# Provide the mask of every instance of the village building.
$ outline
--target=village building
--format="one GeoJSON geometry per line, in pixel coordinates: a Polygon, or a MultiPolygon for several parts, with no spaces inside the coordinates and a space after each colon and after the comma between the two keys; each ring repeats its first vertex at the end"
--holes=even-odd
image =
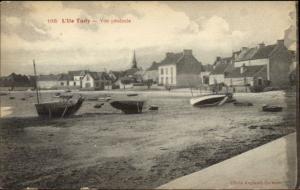
{"type": "Polygon", "coordinates": [[[82,89],[87,90],[97,90],[112,89],[112,82],[109,76],[106,72],[86,72],[82,79],[82,89]]]}
{"type": "Polygon", "coordinates": [[[232,61],[233,61],[232,57],[224,57],[226,58],[217,57],[213,65],[213,70],[210,72],[209,77],[209,85],[221,84],[225,82],[225,73],[230,71],[232,69],[233,65],[232,61]]]}
{"type": "Polygon", "coordinates": [[[269,81],[267,79],[267,67],[266,65],[262,65],[246,66],[244,65],[240,67],[235,67],[234,69],[227,73],[225,71],[225,79],[224,84],[227,86],[236,88],[235,89],[235,90],[242,91],[262,91],[264,87],[268,86],[269,85],[269,81]]]}
{"type": "Polygon", "coordinates": [[[151,81],[156,84],[158,83],[158,77],[159,79],[158,73],[158,69],[159,63],[158,63],[154,61],[150,67],[146,70],[143,76],[144,81],[151,81]]]}
{"type": "Polygon", "coordinates": [[[68,88],[72,87],[70,88],[74,87],[74,83],[71,85],[70,85],[73,80],[72,76],[71,76],[68,74],[60,74],[57,81],[58,85],[58,88],[68,88]]]}
{"type": "Polygon", "coordinates": [[[87,72],[90,72],[87,70],[78,70],[76,71],[69,71],[68,74],[70,77],[69,86],[74,86],[78,88],[82,88],[82,80],[84,76],[87,72]]]}
{"type": "Polygon", "coordinates": [[[235,68],[244,66],[248,67],[249,66],[266,66],[267,72],[265,77],[269,82],[269,86],[282,87],[286,87],[290,82],[289,76],[290,72],[290,66],[293,61],[293,56],[291,52],[286,48],[284,44],[284,40],[278,40],[276,44],[269,45],[265,45],[263,42],[256,47],[250,48],[245,47],[241,49],[241,52],[238,57],[234,62],[234,66],[235,68]]]}
{"type": "Polygon", "coordinates": [[[48,74],[50,75],[39,75],[37,78],[37,84],[38,88],[43,89],[57,89],[59,85],[58,82],[58,78],[59,80],[60,75],[48,74]]]}
{"type": "Polygon", "coordinates": [[[213,65],[209,64],[205,65],[203,65],[203,71],[200,72],[201,84],[202,85],[209,85],[209,76],[210,74],[213,70],[213,65]]]}
{"type": "Polygon", "coordinates": [[[120,86],[121,89],[130,88],[132,88],[135,84],[144,82],[143,81],[143,72],[142,68],[140,68],[139,69],[138,64],[136,59],[135,50],[133,56],[132,64],[131,68],[126,70],[122,72],[122,77],[120,77],[117,81],[118,84],[116,85],[120,86]]]}
{"type": "Polygon", "coordinates": [[[161,85],[168,86],[185,87],[198,86],[201,81],[200,74],[200,72],[204,70],[202,64],[193,56],[192,51],[193,50],[184,50],[183,52],[179,53],[169,53],[171,52],[166,53],[166,57],[159,63],[158,70],[158,74],[159,84],[161,85]]]}

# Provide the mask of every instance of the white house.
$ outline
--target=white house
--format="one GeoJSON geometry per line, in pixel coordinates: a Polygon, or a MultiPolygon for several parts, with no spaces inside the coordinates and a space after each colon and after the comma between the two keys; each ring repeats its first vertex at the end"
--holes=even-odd
{"type": "Polygon", "coordinates": [[[108,74],[104,72],[87,72],[82,79],[82,87],[83,89],[92,90],[98,90],[111,89],[112,87],[112,82],[108,74]]]}
{"type": "Polygon", "coordinates": [[[68,73],[70,77],[69,86],[74,86],[80,88],[82,87],[82,80],[84,76],[88,71],[86,70],[80,70],[76,71],[69,71],[68,73]]]}
{"type": "Polygon", "coordinates": [[[204,70],[202,64],[193,56],[192,51],[193,50],[184,50],[183,52],[179,53],[169,53],[171,52],[166,53],[166,57],[159,63],[158,70],[158,81],[160,85],[169,86],[185,87],[196,86],[200,84],[201,80],[200,75],[199,77],[200,72],[204,70]]]}

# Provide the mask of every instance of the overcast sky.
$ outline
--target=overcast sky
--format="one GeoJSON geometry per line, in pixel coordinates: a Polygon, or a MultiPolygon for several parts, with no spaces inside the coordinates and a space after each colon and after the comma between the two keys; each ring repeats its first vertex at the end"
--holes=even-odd
{"type": "Polygon", "coordinates": [[[212,63],[216,56],[230,56],[232,52],[238,50],[243,46],[254,46],[261,42],[271,44],[284,37],[284,31],[293,24],[289,14],[295,10],[295,2],[278,2],[274,1],[264,2],[217,2],[1,2],[1,74],[6,75],[12,72],[28,74],[32,74],[32,59],[36,60],[38,72],[46,74],[64,72],[77,69],[88,69],[97,71],[108,70],[119,70],[129,68],[135,48],[138,65],[145,69],[154,61],[159,61],[163,59],[166,52],[179,52],[185,49],[192,49],[196,58],[204,64],[212,63]],[[79,18],[94,20],[98,23],[82,24],[76,23],[64,24],[60,22],[63,18],[75,19],[79,18]],[[101,18],[108,19],[129,19],[131,23],[99,23],[101,18]],[[57,19],[58,23],[48,23],[48,19],[57,19]]]}

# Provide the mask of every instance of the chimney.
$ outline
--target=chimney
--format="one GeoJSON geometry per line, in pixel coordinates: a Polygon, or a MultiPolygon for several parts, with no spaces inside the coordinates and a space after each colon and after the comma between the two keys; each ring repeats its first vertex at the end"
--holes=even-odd
{"type": "Polygon", "coordinates": [[[284,40],[282,38],[281,40],[277,40],[277,45],[284,46],[284,40]]]}
{"type": "Polygon", "coordinates": [[[265,45],[263,42],[257,45],[259,46],[257,47],[261,48],[265,47],[265,45]]]}
{"type": "Polygon", "coordinates": [[[184,55],[192,55],[192,50],[188,49],[184,49],[183,51],[184,55]]]}

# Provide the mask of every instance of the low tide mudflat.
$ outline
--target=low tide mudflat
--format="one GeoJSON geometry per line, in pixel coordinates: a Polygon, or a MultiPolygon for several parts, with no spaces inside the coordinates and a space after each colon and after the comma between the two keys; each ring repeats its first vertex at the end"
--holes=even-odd
{"type": "MultiPolygon", "coordinates": [[[[126,115],[113,108],[106,102],[101,109],[94,109],[95,101],[86,101],[76,115],[70,118],[50,120],[42,120],[37,117],[34,106],[35,97],[29,97],[30,92],[16,92],[6,96],[1,96],[1,107],[10,107],[11,113],[0,118],[0,174],[0,187],[7,188],[38,187],[43,188],[76,188],[85,187],[110,188],[155,188],[176,178],[197,171],[285,135],[295,131],[296,105],[296,98],[294,93],[286,93],[282,91],[275,91],[266,93],[246,94],[236,94],[235,97],[240,101],[250,101],[255,105],[251,107],[236,107],[232,104],[226,104],[220,107],[200,108],[192,107],[189,103],[189,96],[177,96],[173,94],[141,93],[139,97],[147,100],[148,105],[154,104],[160,106],[158,111],[146,111],[142,114],[126,115]],[[262,104],[274,104],[283,106],[283,112],[275,113],[266,113],[261,111],[262,104]],[[8,99],[12,95],[16,99],[8,99]],[[21,100],[24,96],[27,100],[21,100]]],[[[44,100],[51,100],[55,92],[46,92],[41,94],[44,100]]],[[[86,92],[85,96],[94,96],[103,92],[86,92]]],[[[112,93],[113,98],[127,97],[119,93],[112,93]]]]}

